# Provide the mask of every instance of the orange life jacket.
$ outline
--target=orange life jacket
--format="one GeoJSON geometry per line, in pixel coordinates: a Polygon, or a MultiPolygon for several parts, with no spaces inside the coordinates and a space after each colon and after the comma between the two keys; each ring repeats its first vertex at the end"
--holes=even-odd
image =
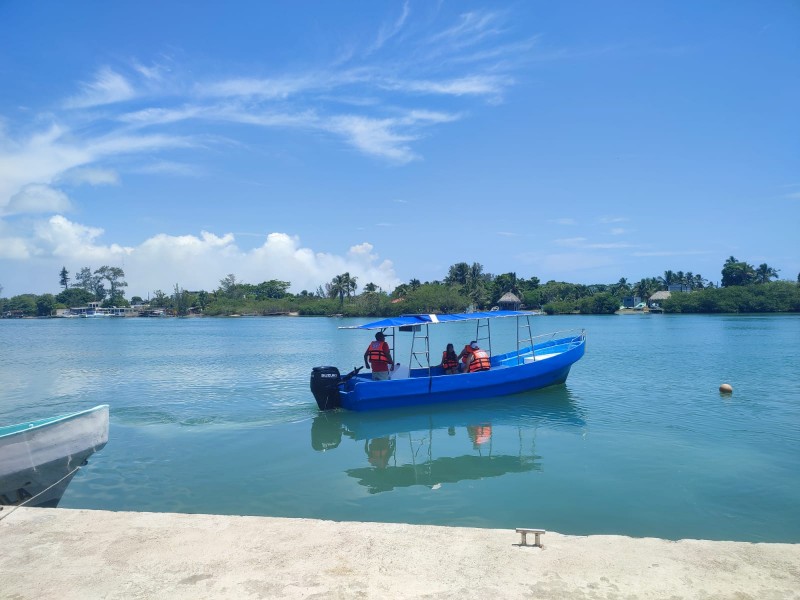
{"type": "Polygon", "coordinates": [[[388,371],[388,362],[385,351],[388,347],[388,344],[384,341],[377,341],[377,340],[370,343],[368,350],[368,357],[373,371],[388,371]]]}
{"type": "Polygon", "coordinates": [[[465,366],[469,360],[470,355],[473,353],[473,349],[472,349],[470,344],[467,344],[462,351],[463,355],[461,359],[464,364],[465,366]]]}
{"type": "Polygon", "coordinates": [[[456,368],[458,366],[458,362],[456,357],[454,353],[451,355],[449,357],[447,351],[444,351],[442,355],[442,367],[444,370],[456,368]]]}
{"type": "Polygon", "coordinates": [[[469,371],[470,373],[479,371],[488,370],[490,369],[490,358],[488,352],[482,349],[476,349],[472,351],[473,359],[469,365],[469,371]]]}

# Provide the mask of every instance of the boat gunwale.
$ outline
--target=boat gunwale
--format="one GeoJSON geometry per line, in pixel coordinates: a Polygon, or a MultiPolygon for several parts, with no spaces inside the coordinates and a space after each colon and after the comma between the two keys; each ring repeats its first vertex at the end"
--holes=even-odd
{"type": "Polygon", "coordinates": [[[30,421],[4,426],[0,426],[0,439],[23,433],[34,431],[59,423],[64,423],[69,421],[103,409],[108,410],[109,404],[102,404],[91,408],[80,411],[47,418],[30,421]]]}

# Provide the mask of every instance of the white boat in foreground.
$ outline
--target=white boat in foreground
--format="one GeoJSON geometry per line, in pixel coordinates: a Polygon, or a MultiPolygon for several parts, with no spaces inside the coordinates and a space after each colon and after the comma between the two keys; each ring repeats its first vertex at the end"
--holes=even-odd
{"type": "Polygon", "coordinates": [[[0,505],[16,505],[56,507],[73,476],[81,466],[85,465],[89,456],[103,448],[108,441],[109,421],[109,405],[101,405],[85,411],[7,426],[0,427],[0,505]]]}

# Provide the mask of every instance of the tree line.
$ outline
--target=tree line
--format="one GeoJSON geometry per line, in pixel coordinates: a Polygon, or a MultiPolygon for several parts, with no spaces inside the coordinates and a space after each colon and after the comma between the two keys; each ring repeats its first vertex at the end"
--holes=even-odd
{"type": "Polygon", "coordinates": [[[140,305],[163,309],[174,315],[201,314],[212,316],[239,314],[262,315],[292,313],[305,315],[388,316],[410,313],[447,313],[490,309],[507,293],[513,293],[525,308],[542,310],[549,314],[611,314],[618,310],[623,298],[633,295],[645,300],[656,292],[677,285],[691,293],[676,293],[660,304],[665,312],[800,312],[800,273],[796,282],[778,281],[778,270],[766,264],[756,267],[731,256],[723,264],[719,286],[700,275],[689,272],[667,270],[660,276],[645,278],[631,284],[623,277],[615,283],[583,285],[552,280],[543,283],[535,276],[526,279],[513,272],[495,275],[485,272],[482,264],[461,262],[450,266],[444,279],[427,282],[412,279],[388,293],[372,282],[367,282],[359,292],[359,279],[348,272],[337,275],[312,292],[304,290],[297,294],[290,293],[291,282],[274,279],[255,284],[239,281],[234,274],[226,275],[214,290],[188,291],[175,284],[170,293],[156,289],[147,300],[137,296],[125,299],[125,274],[121,268],[105,265],[95,270],[84,266],[72,278],[65,266],[59,273],[60,292],[56,294],[24,294],[10,298],[0,298],[0,316],[49,316],[57,309],[84,306],[91,302],[100,302],[104,307],[140,305]]]}

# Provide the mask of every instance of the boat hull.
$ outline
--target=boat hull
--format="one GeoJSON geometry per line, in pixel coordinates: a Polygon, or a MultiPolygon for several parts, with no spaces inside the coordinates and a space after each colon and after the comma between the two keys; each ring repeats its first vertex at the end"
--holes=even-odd
{"type": "Polygon", "coordinates": [[[413,371],[408,378],[385,381],[372,381],[368,375],[355,377],[342,385],[340,390],[341,406],[346,409],[358,411],[431,404],[514,394],[564,383],[568,377],[571,366],[583,356],[585,351],[585,339],[582,335],[556,340],[535,347],[535,360],[520,364],[516,352],[493,357],[491,370],[464,374],[427,376],[428,369],[413,371]]]}
{"type": "Polygon", "coordinates": [[[56,507],[78,468],[84,464],[91,455],[105,446],[108,440],[109,411],[106,404],[92,409],[73,414],[0,428],[0,504],[17,504],[24,503],[28,506],[56,507]]]}

